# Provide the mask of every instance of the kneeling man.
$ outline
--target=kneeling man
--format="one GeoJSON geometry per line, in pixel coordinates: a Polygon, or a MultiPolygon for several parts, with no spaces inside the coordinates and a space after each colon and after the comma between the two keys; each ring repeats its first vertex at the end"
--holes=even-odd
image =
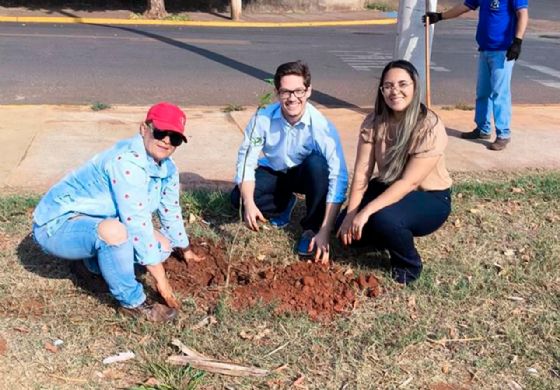
{"type": "Polygon", "coordinates": [[[306,214],[301,221],[303,232],[297,247],[298,255],[306,257],[314,256],[316,261],[329,262],[329,238],[340,206],[345,200],[348,178],[347,169],[337,129],[308,101],[312,91],[310,70],[305,63],[298,61],[283,64],[278,67],[274,79],[278,102],[259,110],[252,118],[246,128],[243,142],[238,153],[236,180],[237,186],[232,190],[231,198],[233,206],[238,208],[242,198],[244,223],[252,230],[259,231],[259,223],[269,219],[272,226],[282,228],[288,224],[297,199],[294,193],[305,194],[306,214]]]}

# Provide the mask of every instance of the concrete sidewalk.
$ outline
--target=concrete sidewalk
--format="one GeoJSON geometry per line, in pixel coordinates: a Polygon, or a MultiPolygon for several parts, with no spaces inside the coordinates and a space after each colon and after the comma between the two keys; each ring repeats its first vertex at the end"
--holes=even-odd
{"type": "MultiPolygon", "coordinates": [[[[116,106],[107,110],[94,112],[88,106],[51,106],[47,105],[27,106],[0,106],[0,115],[3,119],[0,124],[0,192],[29,191],[45,191],[63,176],[99,152],[109,147],[118,140],[136,134],[139,124],[143,120],[148,107],[116,106]]],[[[450,171],[515,170],[530,168],[560,169],[560,105],[536,105],[532,106],[514,106],[513,113],[512,141],[505,151],[496,152],[485,149],[487,142],[462,140],[459,134],[473,129],[473,111],[435,109],[442,118],[448,130],[449,143],[446,159],[450,171]]],[[[220,107],[186,107],[189,143],[176,151],[174,158],[181,172],[181,181],[185,188],[200,187],[222,188],[230,186],[234,175],[237,150],[242,138],[242,132],[254,109],[229,113],[224,113],[220,107]]],[[[349,169],[353,168],[359,126],[366,113],[341,108],[333,109],[319,108],[338,127],[341,136],[349,169]]]]}
{"type": "Polygon", "coordinates": [[[157,25],[182,26],[224,27],[228,28],[243,27],[256,27],[260,28],[275,27],[312,27],[387,24],[396,24],[397,12],[383,12],[374,10],[315,12],[282,12],[256,13],[244,12],[240,22],[231,22],[229,14],[213,12],[187,12],[170,19],[157,20],[145,19],[140,15],[136,15],[129,10],[116,10],[94,11],[67,9],[31,9],[24,7],[0,7],[0,22],[31,23],[60,23],[64,24],[75,23],[122,25],[157,25]]]}

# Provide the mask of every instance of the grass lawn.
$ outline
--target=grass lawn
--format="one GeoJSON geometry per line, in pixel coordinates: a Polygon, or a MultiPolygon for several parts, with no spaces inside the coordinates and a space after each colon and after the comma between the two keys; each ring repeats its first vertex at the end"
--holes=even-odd
{"type": "MultiPolygon", "coordinates": [[[[386,255],[365,250],[346,250],[334,243],[334,261],[357,271],[371,272],[379,277],[383,291],[376,299],[362,297],[351,315],[338,317],[330,323],[316,323],[303,314],[275,315],[273,307],[259,306],[240,313],[232,309],[226,290],[217,306],[209,309],[190,297],[182,296],[183,308],[176,323],[162,326],[119,316],[109,295],[89,292],[78,286],[68,263],[42,254],[29,237],[32,210],[39,198],[38,194],[0,195],[0,389],[89,389],[284,389],[288,388],[359,389],[560,389],[560,171],[455,175],[452,216],[436,234],[416,240],[425,264],[423,275],[415,284],[405,288],[392,282],[388,276],[386,255]],[[214,358],[273,371],[265,378],[235,378],[168,364],[165,359],[180,352],[170,342],[176,338],[196,351],[214,358]],[[102,359],[126,351],[134,351],[135,359],[104,366],[102,359]],[[213,320],[206,326],[197,325],[210,314],[213,320]]],[[[300,233],[297,224],[284,231],[268,229],[256,234],[240,227],[228,205],[227,193],[200,191],[183,193],[183,208],[190,236],[226,242],[231,263],[250,257],[275,265],[297,262],[292,246],[300,233]]]]}

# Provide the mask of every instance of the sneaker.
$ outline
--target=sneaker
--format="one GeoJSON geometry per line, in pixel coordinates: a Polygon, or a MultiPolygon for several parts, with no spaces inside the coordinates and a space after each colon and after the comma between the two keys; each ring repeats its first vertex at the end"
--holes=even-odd
{"type": "Polygon", "coordinates": [[[461,134],[461,138],[464,139],[472,139],[470,140],[478,139],[487,140],[491,138],[491,135],[486,133],[481,132],[480,128],[475,128],[473,131],[461,134]]]}
{"type": "Polygon", "coordinates": [[[119,310],[120,313],[139,319],[145,319],[151,322],[168,322],[173,320],[177,315],[177,310],[169,307],[165,305],[157,303],[150,304],[146,301],[139,306],[134,308],[130,308],[120,307],[119,310]]]}
{"type": "Polygon", "coordinates": [[[297,202],[296,195],[292,194],[287,206],[281,214],[275,217],[270,218],[270,224],[274,227],[280,229],[285,227],[289,224],[291,217],[293,211],[297,202]]]}
{"type": "Polygon", "coordinates": [[[488,146],[488,149],[496,151],[499,151],[505,149],[510,140],[509,138],[496,138],[496,140],[488,146]]]}
{"type": "Polygon", "coordinates": [[[305,230],[301,236],[297,246],[297,252],[299,256],[306,257],[311,257],[313,254],[313,249],[310,253],[308,250],[311,241],[315,234],[312,230],[305,230]]]}

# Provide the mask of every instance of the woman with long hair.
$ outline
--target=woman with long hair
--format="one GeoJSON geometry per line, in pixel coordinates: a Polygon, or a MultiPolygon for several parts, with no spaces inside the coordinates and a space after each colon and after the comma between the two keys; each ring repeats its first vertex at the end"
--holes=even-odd
{"type": "Polygon", "coordinates": [[[421,87],[417,70],[410,62],[403,60],[389,62],[382,72],[373,113],[369,114],[361,125],[353,179],[347,209],[339,216],[340,225],[337,234],[345,246],[355,243],[388,249],[390,253],[393,279],[400,283],[411,283],[419,277],[422,269],[422,260],[414,245],[414,237],[427,235],[438,229],[447,219],[451,210],[450,187],[452,182],[445,165],[444,152],[448,140],[444,125],[438,116],[421,102],[421,87]]]}

